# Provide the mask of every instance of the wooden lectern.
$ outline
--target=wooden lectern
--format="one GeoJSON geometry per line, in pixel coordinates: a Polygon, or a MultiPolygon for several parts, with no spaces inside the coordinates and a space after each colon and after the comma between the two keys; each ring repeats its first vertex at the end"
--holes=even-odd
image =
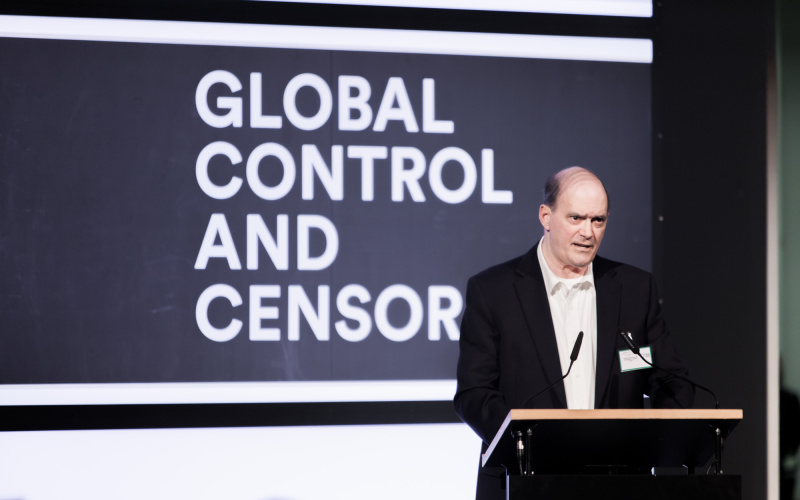
{"type": "Polygon", "coordinates": [[[722,456],[724,442],[743,416],[742,410],[695,410],[623,409],[574,410],[555,409],[551,410],[511,410],[483,457],[483,466],[504,466],[507,471],[507,499],[535,498],[539,500],[580,498],[649,499],[700,499],[739,500],[741,496],[741,476],[723,475],[722,456]],[[653,468],[674,468],[685,467],[684,475],[652,473],[653,468]],[[710,462],[708,469],[700,469],[710,462]]]}

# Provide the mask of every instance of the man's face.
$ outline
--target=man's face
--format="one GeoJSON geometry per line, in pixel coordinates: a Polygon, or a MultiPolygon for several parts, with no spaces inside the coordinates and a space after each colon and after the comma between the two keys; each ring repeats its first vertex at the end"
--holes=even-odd
{"type": "Polygon", "coordinates": [[[608,215],[607,208],[607,198],[602,184],[591,174],[584,172],[571,175],[562,180],[561,191],[554,208],[543,204],[540,208],[540,220],[545,230],[543,249],[545,259],[555,274],[564,278],[571,278],[583,275],[594,258],[598,250],[604,234],[608,215]]]}

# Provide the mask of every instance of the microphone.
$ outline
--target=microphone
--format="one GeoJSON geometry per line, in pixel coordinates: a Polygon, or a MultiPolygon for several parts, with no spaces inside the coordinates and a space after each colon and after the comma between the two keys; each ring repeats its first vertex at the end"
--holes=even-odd
{"type": "Polygon", "coordinates": [[[715,401],[715,408],[719,410],[720,406],[719,402],[713,391],[685,377],[671,371],[662,368],[650,362],[640,353],[640,348],[634,343],[631,332],[626,332],[620,331],[619,333],[632,352],[637,355],[647,364],[652,367],[677,378],[690,384],[694,387],[701,389],[710,394],[715,401]]]}
{"type": "Polygon", "coordinates": [[[582,340],[584,335],[582,331],[578,333],[570,358],[570,365],[567,372],[567,375],[564,375],[564,379],[568,374],[572,365],[576,360],[578,356],[582,344],[582,340]]]}
{"type": "MultiPolygon", "coordinates": [[[[639,348],[634,343],[632,339],[632,334],[629,332],[625,332],[619,331],[620,334],[633,353],[637,355],[641,356],[639,348]]],[[[642,357],[642,358],[646,363],[648,361],[642,357]]]]}
{"type": "Polygon", "coordinates": [[[570,363],[567,372],[562,377],[527,399],[525,401],[522,405],[523,410],[527,405],[528,403],[538,396],[551,388],[558,383],[564,380],[569,374],[573,365],[579,354],[584,334],[582,330],[577,336],[570,358],[570,363]]]}

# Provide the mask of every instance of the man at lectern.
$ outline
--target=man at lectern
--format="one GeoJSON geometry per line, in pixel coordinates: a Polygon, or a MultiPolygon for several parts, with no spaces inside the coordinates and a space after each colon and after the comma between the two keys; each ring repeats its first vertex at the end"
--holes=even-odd
{"type": "MultiPolygon", "coordinates": [[[[643,407],[643,395],[648,395],[653,408],[692,408],[694,393],[692,385],[637,362],[624,354],[629,348],[619,332],[630,332],[633,342],[661,368],[686,376],[687,370],[675,351],[663,320],[653,277],[640,269],[596,256],[609,218],[609,200],[604,186],[598,177],[584,168],[573,167],[560,171],[547,181],[538,216],[545,232],[539,243],[523,256],[488,269],[468,279],[466,307],[461,326],[460,349],[457,372],[458,387],[453,401],[458,415],[482,438],[484,452],[512,408],[561,408],[578,409],[643,407]],[[570,368],[571,357],[576,359],[563,383],[557,382],[570,368]],[[581,344],[575,358],[576,342],[581,344]]],[[[481,468],[476,496],[480,500],[504,497],[504,470],[481,468]]]]}

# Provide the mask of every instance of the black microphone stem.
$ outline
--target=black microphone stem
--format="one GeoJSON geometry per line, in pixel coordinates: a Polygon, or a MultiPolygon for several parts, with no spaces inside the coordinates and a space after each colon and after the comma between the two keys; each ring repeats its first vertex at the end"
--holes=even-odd
{"type": "Polygon", "coordinates": [[[564,380],[569,374],[573,365],[577,358],[580,350],[584,334],[582,330],[577,336],[570,358],[570,363],[567,372],[562,377],[527,399],[525,401],[522,405],[522,409],[525,409],[528,403],[541,394],[550,389],[558,383],[564,380]]]}
{"type": "Polygon", "coordinates": [[[690,384],[694,387],[701,389],[709,393],[715,401],[715,408],[720,409],[719,401],[713,391],[691,380],[676,373],[667,370],[655,365],[649,361],[641,354],[638,346],[634,343],[630,332],[624,332],[620,331],[619,333],[634,354],[636,354],[647,364],[652,367],[677,378],[690,384]]]}

